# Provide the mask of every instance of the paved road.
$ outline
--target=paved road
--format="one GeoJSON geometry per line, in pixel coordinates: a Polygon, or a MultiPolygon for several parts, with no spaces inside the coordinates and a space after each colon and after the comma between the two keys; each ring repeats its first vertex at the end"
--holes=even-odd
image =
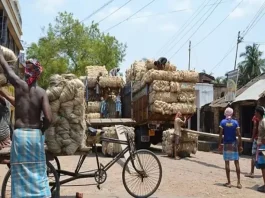
{"type": "MultiPolygon", "coordinates": [[[[222,184],[227,181],[225,178],[224,163],[221,155],[212,153],[200,152],[190,158],[179,160],[173,160],[163,155],[156,150],[154,150],[159,158],[163,168],[163,177],[160,187],[153,197],[165,198],[188,197],[214,197],[218,198],[223,197],[247,197],[264,198],[264,194],[259,193],[255,190],[262,182],[260,171],[256,171],[257,175],[254,179],[245,178],[243,175],[249,171],[249,159],[245,158],[241,158],[240,162],[242,174],[242,181],[243,189],[238,189],[234,187],[230,189],[223,187],[222,184]]],[[[116,163],[108,172],[108,179],[102,186],[101,190],[96,189],[94,178],[83,179],[75,181],[61,187],[61,198],[74,198],[76,192],[83,192],[85,198],[91,197],[96,198],[125,198],[130,197],[124,188],[122,182],[122,166],[116,163]]],[[[70,156],[68,157],[60,157],[61,165],[63,169],[74,170],[79,158],[76,156],[70,156]]],[[[96,162],[94,157],[90,155],[85,162],[82,168],[83,171],[95,168],[96,166],[96,162]]],[[[231,164],[232,173],[231,173],[233,185],[236,185],[236,175],[234,165],[231,164]]],[[[7,169],[3,164],[0,168],[0,181],[2,181],[7,169]]],[[[110,158],[101,157],[100,161],[104,164],[108,162],[110,158]]]]}

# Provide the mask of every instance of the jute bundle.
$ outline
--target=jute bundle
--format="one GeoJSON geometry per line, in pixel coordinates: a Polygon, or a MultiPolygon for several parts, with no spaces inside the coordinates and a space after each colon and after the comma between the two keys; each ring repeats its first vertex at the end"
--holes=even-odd
{"type": "Polygon", "coordinates": [[[48,98],[49,98],[52,111],[53,118],[51,127],[45,132],[46,138],[46,143],[50,152],[55,153],[63,153],[68,155],[72,155],[76,152],[78,148],[83,148],[85,145],[85,124],[84,93],[84,84],[72,74],[61,75],[53,75],[50,79],[50,85],[47,91],[48,98]]]}
{"type": "Polygon", "coordinates": [[[196,105],[193,103],[168,103],[158,100],[156,100],[151,106],[150,108],[152,112],[159,113],[160,113],[164,115],[170,115],[175,114],[179,111],[183,114],[192,114],[196,112],[196,105]]]}
{"type": "MultiPolygon", "coordinates": [[[[120,152],[122,151],[121,145],[116,143],[111,143],[102,141],[102,153],[106,156],[114,156],[120,152]]],[[[103,129],[105,132],[103,135],[103,137],[109,138],[113,138],[118,139],[118,136],[115,127],[103,127],[103,129]]],[[[134,141],[134,134],[135,136],[134,129],[133,127],[122,126],[126,129],[126,133],[128,133],[129,137],[131,137],[134,141]]]]}
{"type": "Polygon", "coordinates": [[[4,74],[2,73],[0,73],[0,87],[1,87],[7,84],[7,80],[4,74]]]}
{"type": "Polygon", "coordinates": [[[141,83],[140,81],[134,81],[132,85],[132,92],[134,93],[138,91],[142,88],[141,83]]]}
{"type": "Polygon", "coordinates": [[[146,83],[150,83],[154,81],[155,80],[160,80],[178,82],[190,82],[196,83],[198,80],[198,73],[197,73],[193,71],[170,71],[156,70],[152,69],[150,70],[144,74],[143,79],[144,82],[146,83]]]}
{"type": "Polygon", "coordinates": [[[140,81],[145,73],[146,73],[147,69],[146,70],[145,62],[143,61],[136,61],[132,64],[131,68],[132,66],[132,73],[133,79],[131,80],[136,81],[140,81]]]}
{"type": "Polygon", "coordinates": [[[178,95],[177,98],[178,102],[189,103],[194,103],[196,97],[195,96],[195,92],[185,92],[183,91],[177,94],[178,95]]]}
{"type": "Polygon", "coordinates": [[[97,77],[93,77],[87,76],[89,77],[84,76],[80,76],[79,78],[84,84],[85,86],[86,82],[86,78],[87,80],[87,87],[90,88],[95,88],[96,87],[97,77]]]}
{"type": "Polygon", "coordinates": [[[100,141],[101,133],[100,135],[101,130],[97,130],[96,136],[92,136],[88,135],[87,134],[86,145],[91,147],[92,146],[94,145],[92,144],[96,144],[100,143],[100,141]]]}
{"type": "Polygon", "coordinates": [[[3,54],[5,59],[8,64],[13,65],[17,62],[18,58],[13,51],[3,46],[0,46],[1,48],[2,51],[3,49],[3,54]]]}
{"type": "Polygon", "coordinates": [[[100,113],[90,113],[86,114],[86,119],[96,119],[100,118],[100,113]]]}
{"type": "Polygon", "coordinates": [[[128,83],[132,81],[133,79],[133,74],[132,69],[128,69],[125,71],[126,79],[126,83],[128,83]]]}
{"type": "Polygon", "coordinates": [[[100,87],[105,88],[122,88],[124,85],[123,78],[118,76],[110,76],[108,77],[100,77],[99,82],[100,87]]]}
{"type": "Polygon", "coordinates": [[[170,82],[170,91],[172,92],[176,92],[185,91],[183,92],[195,91],[195,83],[184,83],[174,82],[170,82]]]}
{"type": "Polygon", "coordinates": [[[155,91],[169,92],[170,90],[170,82],[168,81],[159,80],[155,80],[151,83],[150,88],[150,90],[155,91]]]}
{"type": "Polygon", "coordinates": [[[86,106],[86,113],[99,113],[100,111],[100,102],[96,101],[94,102],[88,102],[86,106]]]}
{"type": "Polygon", "coordinates": [[[160,92],[152,91],[149,95],[149,104],[151,104],[155,102],[156,100],[160,100],[167,103],[174,103],[178,102],[179,97],[180,97],[178,93],[164,92],[160,92]]]}
{"type": "MultiPolygon", "coordinates": [[[[157,66],[154,65],[155,60],[149,59],[147,59],[146,62],[146,67],[148,70],[153,69],[158,69],[157,66]]],[[[176,66],[171,64],[169,63],[171,62],[167,62],[164,69],[166,71],[176,71],[176,66]]]]}
{"type": "Polygon", "coordinates": [[[108,76],[108,72],[105,66],[87,66],[86,69],[86,75],[90,77],[96,77],[100,75],[101,74],[103,76],[108,76]]]}
{"type": "MultiPolygon", "coordinates": [[[[179,148],[177,152],[178,152],[177,154],[179,155],[184,152],[188,154],[189,156],[192,152],[192,154],[196,154],[198,147],[198,135],[189,133],[182,132],[182,136],[180,139],[180,143],[179,148]]],[[[162,152],[168,155],[168,156],[172,156],[173,154],[173,144],[174,138],[173,133],[174,135],[174,129],[169,129],[165,131],[163,131],[162,144],[162,152]]]]}

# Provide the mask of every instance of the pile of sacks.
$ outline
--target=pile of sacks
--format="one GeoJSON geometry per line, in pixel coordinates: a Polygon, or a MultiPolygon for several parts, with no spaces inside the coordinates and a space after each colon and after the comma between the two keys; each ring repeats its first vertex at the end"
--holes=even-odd
{"type": "Polygon", "coordinates": [[[100,106],[102,104],[98,101],[94,101],[92,102],[88,102],[86,105],[86,119],[95,119],[100,118],[100,106]]]}
{"type": "MultiPolygon", "coordinates": [[[[196,153],[198,149],[198,135],[185,132],[182,131],[182,135],[180,139],[180,143],[178,151],[178,155],[184,156],[188,156],[191,154],[196,154],[196,153]]],[[[168,156],[172,156],[173,154],[173,145],[174,129],[170,129],[163,131],[162,144],[162,152],[168,155],[168,156]]]]}
{"type": "Polygon", "coordinates": [[[85,142],[86,138],[85,134],[86,124],[85,120],[84,91],[84,84],[75,75],[71,74],[59,75],[57,74],[50,77],[50,85],[46,92],[49,99],[53,117],[52,124],[50,128],[45,132],[46,138],[46,143],[50,152],[58,154],[62,153],[70,155],[74,154],[79,148],[85,147],[85,142]]]}
{"type": "MultiPolygon", "coordinates": [[[[102,153],[106,156],[114,156],[120,152],[122,151],[121,145],[116,143],[111,143],[102,141],[102,153]]],[[[103,137],[109,138],[113,138],[118,139],[118,137],[117,132],[115,127],[103,127],[102,130],[106,132],[103,135],[103,137]]],[[[134,141],[135,137],[134,128],[132,127],[122,126],[126,129],[126,133],[128,133],[129,137],[133,139],[134,141]]]]}
{"type": "Polygon", "coordinates": [[[176,70],[176,66],[172,65],[168,62],[166,65],[164,70],[158,70],[154,64],[154,60],[147,59],[146,61],[135,61],[131,68],[126,73],[126,81],[132,80],[132,91],[135,95],[135,97],[138,95],[142,95],[143,88],[148,84],[149,86],[149,102],[150,110],[155,113],[170,115],[175,114],[179,111],[184,114],[192,114],[196,111],[195,98],[196,100],[195,84],[199,81],[199,76],[197,72],[193,71],[184,71],[176,70]]]}
{"type": "MultiPolygon", "coordinates": [[[[13,51],[3,46],[0,46],[1,50],[3,50],[3,53],[4,57],[8,64],[14,66],[18,59],[16,55],[15,55],[13,51]]],[[[4,71],[2,67],[0,65],[0,87],[1,87],[7,84],[7,80],[4,74],[4,71]]]]}

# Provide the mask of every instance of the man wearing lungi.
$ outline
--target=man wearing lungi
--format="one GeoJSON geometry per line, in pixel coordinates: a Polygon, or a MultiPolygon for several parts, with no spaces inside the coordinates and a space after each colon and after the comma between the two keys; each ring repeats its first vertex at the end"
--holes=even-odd
{"type": "Polygon", "coordinates": [[[250,173],[245,175],[247,177],[254,178],[254,170],[256,158],[257,146],[258,132],[258,128],[259,122],[258,118],[254,115],[252,119],[253,123],[252,138],[252,152],[251,167],[251,171],[250,173]]]}
{"type": "Polygon", "coordinates": [[[258,106],[255,111],[255,115],[259,121],[258,130],[257,150],[256,159],[256,167],[262,171],[262,174],[264,185],[260,186],[258,189],[259,192],[265,193],[265,154],[264,156],[265,148],[265,123],[264,112],[264,108],[260,106],[258,106]]]}
{"type": "Polygon", "coordinates": [[[223,185],[230,188],[232,187],[230,179],[230,161],[234,161],[236,169],[237,177],[238,181],[237,182],[237,188],[241,189],[242,187],[241,183],[240,182],[240,173],[239,158],[239,154],[238,149],[241,153],[243,150],[241,138],[240,129],[238,122],[232,118],[233,113],[233,109],[229,107],[225,110],[224,114],[226,118],[221,121],[219,128],[220,126],[219,143],[219,150],[220,152],[222,148],[221,146],[222,138],[223,140],[223,157],[225,161],[225,164],[226,174],[228,182],[223,185]],[[236,137],[236,136],[238,136],[238,143],[236,137]],[[224,139],[223,137],[224,134],[224,139]]]}
{"type": "Polygon", "coordinates": [[[180,158],[178,157],[177,156],[177,152],[179,148],[179,140],[181,136],[181,126],[185,125],[186,123],[187,118],[185,116],[184,118],[184,122],[181,118],[182,116],[181,112],[178,112],[175,117],[174,124],[173,146],[173,156],[175,160],[180,158]]]}
{"type": "Polygon", "coordinates": [[[41,88],[37,86],[37,80],[40,76],[42,69],[40,63],[36,60],[27,60],[25,67],[25,80],[21,80],[14,72],[4,59],[3,52],[4,51],[0,50],[0,63],[8,80],[15,88],[15,129],[13,134],[11,150],[11,177],[12,181],[11,186],[11,190],[12,198],[47,198],[52,196],[49,188],[49,184],[46,171],[46,160],[44,146],[44,130],[48,128],[52,120],[52,116],[48,98],[45,91],[41,88]],[[44,116],[43,123],[40,121],[41,111],[43,111],[44,116]]]}

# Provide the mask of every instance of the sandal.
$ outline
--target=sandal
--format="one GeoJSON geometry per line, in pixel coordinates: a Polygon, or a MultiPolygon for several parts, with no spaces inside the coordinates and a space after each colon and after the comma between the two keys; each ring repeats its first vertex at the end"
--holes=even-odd
{"type": "Polygon", "coordinates": [[[230,183],[225,183],[225,184],[222,185],[229,188],[233,187],[232,186],[230,183]]]}
{"type": "Polygon", "coordinates": [[[265,186],[263,185],[264,186],[260,186],[257,190],[260,192],[265,193],[265,186]]]}
{"type": "Polygon", "coordinates": [[[242,189],[242,185],[239,183],[238,182],[237,187],[238,189],[242,189]]]}
{"type": "Polygon", "coordinates": [[[245,177],[254,178],[254,174],[250,173],[248,174],[246,174],[245,177]]]}

